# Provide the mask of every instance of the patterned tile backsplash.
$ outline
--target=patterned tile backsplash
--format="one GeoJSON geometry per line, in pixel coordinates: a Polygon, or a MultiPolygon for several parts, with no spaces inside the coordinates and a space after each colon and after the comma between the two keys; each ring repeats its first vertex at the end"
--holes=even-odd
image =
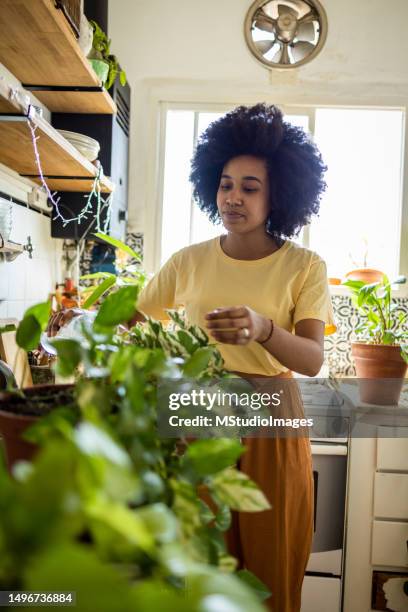
{"type": "MultiPolygon", "coordinates": [[[[92,241],[87,241],[81,257],[80,264],[81,274],[88,274],[94,272],[97,268],[102,271],[114,271],[114,269],[110,270],[104,268],[111,260],[111,255],[112,251],[110,247],[106,247],[106,257],[103,256],[103,247],[96,253],[95,247],[96,243],[92,241]],[[94,261],[97,254],[98,261],[94,261]]],[[[143,254],[143,234],[139,233],[127,233],[125,243],[138,253],[143,254]]]]}
{"type": "MultiPolygon", "coordinates": [[[[329,373],[338,376],[348,376],[355,375],[355,370],[351,354],[351,342],[357,338],[354,331],[362,320],[357,310],[353,306],[350,297],[346,295],[333,295],[332,298],[335,320],[337,327],[336,333],[325,338],[325,361],[329,368],[329,373]]],[[[394,302],[398,305],[398,309],[402,312],[407,312],[408,306],[408,298],[394,298],[394,302]]]]}

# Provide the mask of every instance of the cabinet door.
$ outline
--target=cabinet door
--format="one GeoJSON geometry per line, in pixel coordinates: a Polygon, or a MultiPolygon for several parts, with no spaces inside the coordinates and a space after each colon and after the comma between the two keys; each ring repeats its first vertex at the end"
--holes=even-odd
{"type": "Polygon", "coordinates": [[[374,502],[374,518],[380,518],[408,519],[408,474],[397,474],[376,472],[375,477],[374,502]]]}
{"type": "Polygon", "coordinates": [[[301,612],[340,612],[341,598],[341,582],[339,578],[312,576],[306,575],[304,579],[302,591],[301,612]]]}
{"type": "Polygon", "coordinates": [[[396,429],[393,428],[394,437],[387,437],[385,436],[390,435],[389,428],[378,428],[377,435],[377,469],[382,470],[393,470],[408,471],[408,428],[404,427],[401,427],[396,429]]]}
{"type": "Polygon", "coordinates": [[[405,568],[408,564],[408,523],[403,523],[387,521],[377,521],[376,519],[373,523],[372,546],[372,564],[405,568]]]}

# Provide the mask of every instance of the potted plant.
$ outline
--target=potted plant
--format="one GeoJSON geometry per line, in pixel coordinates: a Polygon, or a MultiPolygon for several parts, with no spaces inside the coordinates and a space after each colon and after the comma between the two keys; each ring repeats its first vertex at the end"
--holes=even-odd
{"type": "Polygon", "coordinates": [[[93,35],[92,50],[88,55],[88,59],[91,64],[93,69],[105,86],[107,90],[112,86],[119,74],[120,84],[126,85],[126,74],[120,67],[116,56],[110,53],[110,47],[111,41],[96,22],[91,20],[90,23],[93,29],[93,35]]]}
{"type": "Polygon", "coordinates": [[[354,304],[363,317],[363,321],[355,330],[358,334],[362,334],[362,340],[352,342],[352,353],[355,362],[357,375],[359,379],[361,400],[368,403],[381,404],[397,404],[399,399],[408,362],[408,329],[407,324],[408,312],[398,312],[398,305],[393,303],[391,292],[393,284],[402,284],[406,282],[406,278],[401,276],[391,283],[385,274],[381,280],[370,284],[355,280],[349,280],[344,283],[351,291],[354,304]]]}
{"type": "MultiPolygon", "coordinates": [[[[25,432],[26,439],[37,444],[39,452],[34,462],[14,465],[14,479],[0,468],[0,540],[2,544],[0,563],[0,585],[5,590],[77,591],[77,610],[144,610],[173,609],[194,611],[219,609],[219,599],[238,612],[263,610],[260,601],[248,585],[253,586],[261,598],[268,596],[265,587],[247,571],[234,575],[236,560],[226,552],[223,533],[230,526],[231,510],[260,511],[270,508],[267,500],[251,480],[232,466],[245,449],[237,439],[193,440],[181,455],[174,440],[157,436],[157,384],[162,378],[188,376],[195,380],[224,374],[221,357],[201,329],[189,326],[175,313],[173,317],[177,329],[165,330],[160,323],[151,320],[132,329],[120,328],[133,313],[138,287],[130,285],[120,287],[105,298],[91,327],[84,329],[82,339],[54,339],[57,355],[56,368],[60,375],[69,376],[79,372],[70,405],[61,406],[60,401],[25,432]],[[209,498],[208,503],[199,496],[203,488],[209,498]]],[[[42,326],[38,318],[45,308],[33,309],[23,320],[18,335],[27,344],[35,344],[42,326]]]]}
{"type": "MultiPolygon", "coordinates": [[[[0,392],[0,431],[3,435],[7,460],[10,470],[16,461],[22,459],[29,460],[35,455],[37,448],[24,437],[24,431],[39,418],[60,407],[73,405],[73,386],[64,385],[47,385],[43,384],[15,392],[10,388],[0,392]]],[[[103,299],[111,293],[124,286],[133,286],[136,294],[145,281],[145,273],[133,265],[127,265],[125,261],[116,274],[100,273],[88,275],[83,278],[101,282],[95,287],[87,288],[89,295],[83,297],[83,307],[88,310],[99,300],[103,299]]],[[[26,351],[36,350],[41,340],[45,343],[43,334],[48,324],[51,311],[51,306],[49,302],[34,305],[27,310],[18,328],[16,338],[18,345],[26,351]]],[[[139,254],[122,242],[101,233],[96,236],[112,246],[121,251],[133,260],[140,260],[139,254]]],[[[59,372],[64,375],[64,366],[60,363],[57,367],[59,372]]]]}

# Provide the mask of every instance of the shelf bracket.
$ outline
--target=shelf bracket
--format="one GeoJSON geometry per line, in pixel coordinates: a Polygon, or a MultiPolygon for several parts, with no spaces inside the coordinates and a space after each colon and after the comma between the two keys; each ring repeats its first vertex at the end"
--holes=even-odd
{"type": "Polygon", "coordinates": [[[9,242],[5,241],[2,235],[0,233],[0,262],[5,261],[10,262],[16,259],[19,255],[25,251],[27,252],[30,259],[32,259],[33,247],[31,239],[31,235],[27,237],[27,241],[25,245],[17,244],[19,243],[9,242]]]}

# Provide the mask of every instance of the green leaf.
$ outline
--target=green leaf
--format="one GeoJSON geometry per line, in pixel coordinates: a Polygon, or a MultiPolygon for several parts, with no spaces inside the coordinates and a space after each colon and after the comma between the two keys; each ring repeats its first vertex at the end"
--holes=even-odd
{"type": "Polygon", "coordinates": [[[226,531],[231,525],[231,513],[230,509],[227,505],[223,504],[219,504],[217,513],[215,517],[215,527],[222,531],[226,531]]]}
{"type": "Polygon", "coordinates": [[[261,581],[251,572],[247,570],[240,570],[236,573],[240,580],[250,587],[252,591],[256,593],[260,600],[262,601],[268,598],[271,594],[266,585],[261,581]]]}
{"type": "Polygon", "coordinates": [[[370,321],[373,323],[378,324],[379,322],[379,318],[373,311],[369,311],[367,315],[369,321],[370,321]]]}
{"type": "Polygon", "coordinates": [[[184,365],[183,370],[184,375],[188,377],[195,377],[201,374],[203,370],[207,368],[210,361],[213,355],[213,349],[210,347],[199,347],[193,354],[190,359],[188,359],[184,365]]]}
{"type": "Polygon", "coordinates": [[[217,568],[206,565],[197,565],[191,569],[186,577],[186,592],[189,597],[198,597],[200,602],[196,607],[191,607],[191,610],[198,610],[208,612],[220,612],[221,610],[237,612],[264,612],[265,609],[256,596],[241,580],[234,575],[223,573],[217,568]]]}
{"type": "Polygon", "coordinates": [[[213,477],[209,485],[223,503],[227,504],[231,509],[246,512],[254,512],[271,509],[271,507],[263,492],[259,488],[258,486],[243,473],[233,468],[229,468],[213,477]]]}
{"type": "Polygon", "coordinates": [[[387,345],[393,345],[395,342],[395,334],[391,331],[386,331],[383,335],[382,340],[382,344],[387,345]]]}
{"type": "Polygon", "coordinates": [[[109,435],[102,430],[91,423],[87,422],[82,422],[74,432],[74,440],[77,446],[84,454],[92,456],[102,456],[110,462],[123,467],[130,467],[130,457],[109,435]]]}
{"type": "Polygon", "coordinates": [[[366,284],[363,281],[349,280],[344,282],[343,281],[342,285],[347,287],[353,290],[358,291],[366,284]]]}
{"type": "Polygon", "coordinates": [[[82,280],[87,280],[107,278],[112,278],[110,277],[116,278],[116,275],[106,272],[97,272],[95,273],[82,275],[80,278],[82,280]]]}
{"type": "Polygon", "coordinates": [[[203,476],[213,474],[222,470],[234,464],[244,451],[245,449],[237,440],[222,438],[207,440],[199,440],[194,442],[189,445],[185,454],[185,460],[190,462],[193,468],[199,475],[203,476]]]}
{"type": "Polygon", "coordinates": [[[34,557],[28,567],[25,577],[24,588],[33,591],[75,591],[76,598],[75,612],[87,612],[94,610],[100,612],[127,612],[134,609],[130,597],[130,585],[123,575],[109,564],[102,562],[90,547],[71,544],[66,544],[47,548],[43,555],[34,557]]]}
{"type": "Polygon", "coordinates": [[[365,303],[371,304],[370,299],[371,296],[381,284],[382,283],[376,282],[374,283],[368,284],[363,286],[360,290],[358,296],[358,306],[360,307],[365,303]]]}
{"type": "Polygon", "coordinates": [[[97,301],[111,286],[115,284],[116,280],[115,276],[107,278],[99,284],[89,297],[87,299],[82,306],[83,309],[87,309],[97,301]]]}
{"type": "Polygon", "coordinates": [[[16,335],[16,341],[18,345],[22,348],[26,350],[33,350],[37,348],[40,341],[42,330],[41,326],[36,317],[32,315],[29,315],[24,317],[18,327],[16,335]]]}
{"type": "Polygon", "coordinates": [[[50,302],[45,302],[34,305],[25,312],[24,317],[17,329],[16,338],[17,345],[26,350],[33,350],[37,348],[40,340],[41,332],[45,330],[48,324],[51,310],[51,306],[50,302]]]}
{"type": "Polygon", "coordinates": [[[175,541],[179,533],[177,520],[173,512],[165,505],[161,503],[157,503],[142,508],[135,511],[135,515],[144,523],[147,529],[157,542],[164,543],[169,543],[175,541]]]}
{"type": "Polygon", "coordinates": [[[54,338],[51,343],[56,348],[58,357],[56,367],[56,372],[63,377],[68,377],[74,374],[75,370],[81,361],[82,354],[80,345],[77,341],[70,339],[54,338]]]}
{"type": "Polygon", "coordinates": [[[120,79],[120,84],[125,87],[127,80],[125,71],[121,70],[120,73],[119,77],[120,79]]]}
{"type": "Polygon", "coordinates": [[[86,505],[85,511],[88,517],[99,522],[109,528],[116,534],[136,546],[147,552],[152,553],[154,550],[154,540],[147,526],[135,512],[118,503],[101,499],[95,500],[86,505]]]}
{"type": "Polygon", "coordinates": [[[29,316],[31,315],[35,317],[39,323],[43,332],[47,327],[51,312],[51,303],[49,301],[45,302],[36,304],[31,307],[25,312],[24,316],[29,316]]]}
{"type": "Polygon", "coordinates": [[[121,288],[107,297],[102,304],[95,320],[95,324],[102,326],[114,326],[129,321],[135,313],[136,309],[136,303],[139,290],[138,286],[130,285],[121,288]]]}
{"type": "Polygon", "coordinates": [[[132,257],[140,261],[141,259],[140,255],[130,247],[121,241],[105,234],[101,233],[95,233],[96,237],[106,242],[112,246],[126,253],[132,257]]]}
{"type": "Polygon", "coordinates": [[[173,504],[172,508],[181,523],[184,532],[191,535],[192,532],[201,525],[200,512],[200,501],[197,496],[196,489],[189,483],[173,479],[169,482],[174,492],[173,504]]]}
{"type": "Polygon", "coordinates": [[[187,331],[183,329],[177,331],[177,335],[178,339],[183,346],[188,352],[190,354],[191,354],[196,350],[198,345],[196,341],[195,340],[193,335],[187,331]]]}

